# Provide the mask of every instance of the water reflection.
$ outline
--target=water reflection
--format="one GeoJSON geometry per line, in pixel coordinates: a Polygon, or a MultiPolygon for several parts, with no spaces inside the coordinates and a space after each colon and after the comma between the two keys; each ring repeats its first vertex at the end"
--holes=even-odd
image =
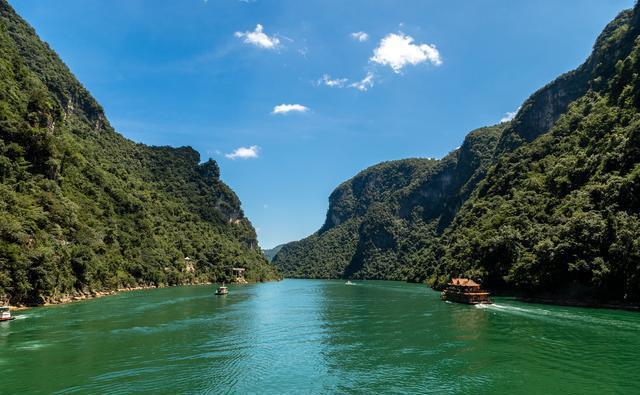
{"type": "Polygon", "coordinates": [[[440,302],[438,294],[421,285],[390,282],[363,281],[348,287],[341,281],[289,280],[277,283],[231,287],[228,297],[214,296],[215,286],[183,287],[128,293],[96,300],[18,313],[15,321],[0,326],[0,367],[4,373],[3,384],[15,392],[65,393],[198,392],[274,393],[291,392],[347,392],[528,393],[533,388],[545,393],[606,392],[632,393],[640,361],[640,315],[635,313],[528,305],[501,299],[494,305],[482,308],[440,302]]]}

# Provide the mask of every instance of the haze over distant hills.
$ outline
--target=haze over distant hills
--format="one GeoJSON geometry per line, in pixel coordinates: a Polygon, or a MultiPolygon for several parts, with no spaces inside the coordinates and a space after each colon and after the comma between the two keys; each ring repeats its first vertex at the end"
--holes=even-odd
{"type": "Polygon", "coordinates": [[[275,256],[281,249],[285,244],[281,244],[271,249],[264,249],[263,252],[269,261],[272,261],[275,256]]]}

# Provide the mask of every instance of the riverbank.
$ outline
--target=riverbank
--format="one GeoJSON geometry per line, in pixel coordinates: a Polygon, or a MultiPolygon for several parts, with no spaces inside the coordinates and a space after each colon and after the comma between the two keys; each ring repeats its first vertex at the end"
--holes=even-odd
{"type": "MultiPolygon", "coordinates": [[[[29,305],[9,305],[11,311],[18,311],[27,310],[33,308],[66,304],[109,296],[116,295],[123,292],[172,287],[187,286],[210,285],[215,283],[207,281],[199,282],[171,285],[146,285],[140,286],[119,288],[115,290],[91,291],[79,291],[73,294],[67,294],[52,298],[47,299],[44,303],[29,305]]],[[[244,282],[230,283],[240,285],[251,284],[245,280],[244,282]]],[[[279,279],[269,281],[280,281],[279,279]]]]}
{"type": "MultiPolygon", "coordinates": [[[[99,298],[118,294],[124,292],[169,287],[166,285],[150,285],[146,286],[140,286],[120,288],[114,290],[92,291],[81,291],[71,294],[67,294],[50,298],[39,304],[27,305],[28,304],[12,305],[9,306],[12,311],[19,311],[33,308],[50,306],[55,305],[66,304],[86,300],[99,298]]],[[[198,285],[211,284],[209,283],[200,283],[196,284],[185,284],[177,285],[175,286],[188,285],[198,285]]]]}
{"type": "MultiPolygon", "coordinates": [[[[526,303],[537,304],[588,308],[605,309],[622,310],[640,312],[640,305],[634,304],[628,304],[612,302],[601,302],[593,300],[579,300],[570,298],[548,297],[538,297],[522,296],[516,292],[507,290],[493,290],[489,289],[490,294],[489,298],[494,297],[505,297],[526,303]]],[[[425,286],[437,292],[441,292],[444,288],[430,286],[426,283],[403,280],[390,280],[387,279],[379,281],[392,281],[421,284],[425,284],[425,286]]],[[[347,280],[347,278],[313,278],[289,277],[293,279],[320,280],[347,280]]],[[[366,279],[351,279],[354,280],[362,280],[367,281],[366,279]]]]}

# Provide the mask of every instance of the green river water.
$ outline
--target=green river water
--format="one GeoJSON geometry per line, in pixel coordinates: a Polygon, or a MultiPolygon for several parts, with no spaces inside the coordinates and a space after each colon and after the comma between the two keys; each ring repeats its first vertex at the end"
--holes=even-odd
{"type": "Polygon", "coordinates": [[[439,294],[422,285],[367,280],[348,287],[343,281],[287,280],[280,282],[231,287],[229,296],[214,296],[214,286],[190,286],[130,292],[94,300],[17,312],[15,321],[0,324],[0,393],[404,393],[523,394],[638,393],[640,386],[640,313],[527,304],[496,297],[494,306],[480,307],[440,302],[439,294]]]}

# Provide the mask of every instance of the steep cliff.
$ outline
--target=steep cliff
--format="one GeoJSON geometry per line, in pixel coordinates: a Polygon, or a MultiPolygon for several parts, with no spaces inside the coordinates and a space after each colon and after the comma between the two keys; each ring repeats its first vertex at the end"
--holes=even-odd
{"type": "Polygon", "coordinates": [[[439,235],[446,227],[461,204],[484,173],[487,163],[493,156],[493,151],[503,125],[476,130],[468,135],[461,147],[440,160],[420,159],[410,159],[383,163],[367,169],[339,186],[330,196],[330,204],[325,223],[318,232],[300,241],[286,244],[272,261],[286,276],[332,278],[341,277],[409,280],[419,280],[425,277],[425,256],[421,251],[433,248],[439,235]]]}
{"type": "MultiPolygon", "coordinates": [[[[538,137],[509,151],[501,152],[485,179],[460,211],[455,221],[444,237],[437,273],[444,276],[457,273],[480,278],[490,287],[511,289],[527,293],[636,302],[640,300],[640,207],[638,198],[640,189],[640,79],[640,9],[637,5],[633,10],[623,12],[609,25],[598,39],[591,56],[580,69],[584,75],[580,79],[583,93],[567,106],[550,99],[548,105],[535,105],[540,93],[534,94],[514,121],[518,127],[507,129],[507,133],[538,137]],[[564,109],[537,129],[527,124],[526,120],[545,118],[551,109],[564,109]]],[[[568,91],[566,78],[560,78],[545,88],[556,92],[568,91]]],[[[506,133],[502,141],[511,137],[506,133]]]]}
{"type": "Polygon", "coordinates": [[[492,289],[528,294],[632,302],[640,301],[640,89],[640,5],[624,11],[609,24],[597,39],[592,53],[583,65],[551,82],[527,99],[514,119],[497,127],[471,132],[461,148],[405,184],[412,187],[397,187],[385,180],[378,183],[386,189],[377,194],[394,197],[392,205],[363,200],[359,209],[331,210],[338,206],[332,201],[327,222],[320,232],[283,248],[274,261],[287,275],[304,276],[317,273],[316,268],[332,267],[334,271],[321,271],[322,275],[425,280],[437,287],[453,276],[471,276],[492,289]],[[334,244],[326,244],[326,234],[342,229],[341,237],[334,244]],[[308,252],[322,250],[323,261],[317,259],[318,254],[308,252]],[[411,229],[403,234],[394,229],[411,229]]]}
{"type": "Polygon", "coordinates": [[[257,247],[255,231],[242,212],[239,199],[219,178],[219,168],[213,160],[201,164],[199,154],[191,148],[150,147],[127,140],[113,130],[99,105],[57,56],[13,10],[5,0],[0,0],[0,297],[6,294],[16,303],[38,303],[57,300],[67,295],[83,292],[87,293],[130,286],[172,284],[224,279],[226,266],[240,265],[248,268],[248,278],[258,280],[275,277],[275,272],[257,247]]]}

